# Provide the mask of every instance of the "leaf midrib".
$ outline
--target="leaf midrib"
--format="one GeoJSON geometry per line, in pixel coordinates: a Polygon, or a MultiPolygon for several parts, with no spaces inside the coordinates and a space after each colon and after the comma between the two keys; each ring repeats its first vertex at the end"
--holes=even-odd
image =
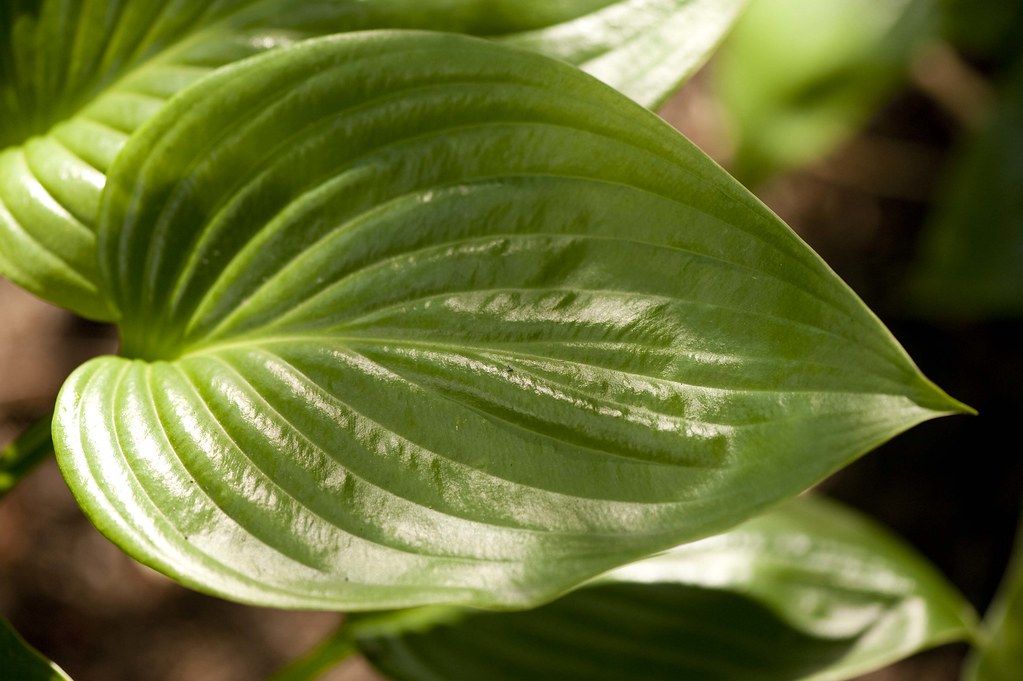
{"type": "MultiPolygon", "coordinates": [[[[473,344],[459,344],[430,341],[417,341],[409,339],[367,336],[317,335],[305,333],[291,333],[266,336],[253,336],[226,340],[186,350],[176,358],[155,360],[156,363],[164,362],[172,364],[184,360],[209,356],[215,357],[223,352],[233,350],[266,350],[268,345],[328,344],[342,347],[356,353],[358,345],[373,345],[427,349],[439,352],[452,352],[460,355],[467,351],[476,351],[540,361],[553,361],[633,376],[639,378],[700,389],[720,390],[724,392],[747,393],[830,394],[860,395],[865,393],[854,390],[825,390],[821,389],[789,390],[774,388],[729,388],[718,385],[708,385],[685,382],[659,376],[606,367],[565,358],[554,358],[504,347],[473,344]]],[[[876,392],[876,394],[900,397],[909,397],[904,391],[876,392]]],[[[878,381],[895,385],[901,385],[892,380],[873,374],[878,381]]],[[[804,362],[804,364],[832,368],[844,368],[823,364],[804,362]]]]}

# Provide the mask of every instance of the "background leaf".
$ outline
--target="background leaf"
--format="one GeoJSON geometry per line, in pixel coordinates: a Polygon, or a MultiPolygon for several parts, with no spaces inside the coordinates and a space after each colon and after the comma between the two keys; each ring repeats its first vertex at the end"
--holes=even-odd
{"type": "Polygon", "coordinates": [[[788,228],[717,166],[656,116],[567,65],[537,55],[455,35],[382,32],[311,41],[237,64],[192,87],[133,137],[111,171],[100,232],[105,286],[120,311],[124,358],[101,358],[79,368],[61,392],[54,435],[64,475],[93,522],[131,554],[190,585],[229,597],[283,606],[365,609],[443,602],[495,606],[531,606],[619,563],[720,531],[805,488],[911,425],[964,408],[928,382],[872,314],[788,228]]]}
{"type": "Polygon", "coordinates": [[[613,4],[599,12],[555,26],[506,38],[506,42],[568,61],[607,83],[648,108],[655,108],[702,65],[744,8],[747,0],[626,0],[613,4]]]}
{"type": "Polygon", "coordinates": [[[53,447],[51,434],[52,412],[34,423],[19,436],[16,440],[0,450],[0,499],[19,483],[22,478],[53,453],[53,447]]]}
{"type": "Polygon", "coordinates": [[[938,204],[930,229],[926,232],[911,291],[915,305],[920,311],[939,316],[957,318],[1015,317],[1023,315],[1023,287],[1020,282],[1023,269],[1023,194],[1018,190],[1023,184],[1023,61],[1021,57],[1002,90],[1000,104],[988,126],[964,148],[963,158],[952,174],[942,201],[938,204]]]}
{"type": "Polygon", "coordinates": [[[963,677],[965,681],[1011,681],[1018,679],[1023,659],[1023,521],[1018,525],[1015,553],[1007,569],[1005,579],[995,600],[985,618],[984,627],[986,636],[968,659],[963,677]]]}
{"type": "Polygon", "coordinates": [[[715,70],[717,89],[725,107],[733,117],[736,148],[733,173],[747,184],[757,183],[778,172],[818,160],[855,132],[898,85],[915,51],[937,31],[937,15],[930,0],[883,0],[866,4],[860,0],[833,0],[809,3],[802,0],[754,0],[723,48],[715,70]]]}
{"type": "Polygon", "coordinates": [[[353,617],[344,631],[387,677],[403,681],[432,681],[477,678],[511,681],[549,678],[599,680],[717,679],[742,680],[848,679],[883,666],[925,648],[972,637],[976,617],[963,597],[913,550],[879,526],[832,502],[806,497],[729,532],[617,570],[594,584],[532,612],[504,614],[463,611],[438,611],[405,615],[353,617]]]}
{"type": "Polygon", "coordinates": [[[316,35],[385,27],[447,30],[497,36],[527,32],[519,42],[541,52],[554,52],[572,44],[574,52],[559,54],[648,102],[659,101],[704,59],[733,20],[742,0],[557,0],[449,0],[425,2],[418,0],[318,0],[296,3],[285,0],[50,0],[6,5],[0,19],[0,119],[0,273],[39,296],[93,319],[112,320],[116,316],[98,291],[95,250],[95,217],[107,170],[130,134],[162,107],[170,97],[218,67],[257,53],[316,35]]]}
{"type": "Polygon", "coordinates": [[[44,658],[27,644],[17,633],[5,619],[0,618],[0,669],[4,678],[19,681],[71,681],[55,664],[44,658]]]}

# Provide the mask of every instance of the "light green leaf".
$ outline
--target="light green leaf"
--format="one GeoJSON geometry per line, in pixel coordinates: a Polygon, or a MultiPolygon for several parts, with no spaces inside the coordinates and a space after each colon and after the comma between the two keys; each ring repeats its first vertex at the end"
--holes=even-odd
{"type": "Polygon", "coordinates": [[[310,36],[385,27],[415,27],[504,36],[542,52],[555,52],[647,102],[659,101],[704,60],[734,18],[743,0],[502,0],[315,0],[298,3],[284,0],[49,0],[6,6],[0,17],[0,252],[0,273],[40,296],[90,318],[112,320],[116,316],[100,293],[95,251],[95,219],[106,172],[129,135],[164,106],[170,97],[220,66],[310,36]]]}
{"type": "Polygon", "coordinates": [[[622,0],[600,11],[563,24],[505,38],[507,42],[568,61],[607,83],[648,108],[655,108],[703,64],[745,7],[746,0],[622,0]]]}
{"type": "Polygon", "coordinates": [[[829,0],[821,3],[802,0],[754,0],[723,48],[714,74],[723,104],[733,118],[736,141],[735,173],[748,184],[758,182],[777,172],[816,161],[858,130],[901,80],[912,54],[936,31],[937,19],[930,0],[880,0],[868,4],[860,0],[829,0]]]}
{"type": "Polygon", "coordinates": [[[925,238],[912,284],[911,295],[918,310],[931,315],[955,318],[1016,317],[1023,315],[1023,194],[1020,190],[1023,185],[1023,63],[1021,59],[1003,90],[1001,103],[994,118],[984,131],[965,148],[962,160],[952,174],[925,238]]]}
{"type": "Polygon", "coordinates": [[[4,496],[39,464],[53,453],[51,432],[52,412],[34,423],[21,434],[16,440],[0,450],[0,499],[4,496]]]}
{"type": "Polygon", "coordinates": [[[985,637],[981,645],[977,647],[967,661],[963,681],[1017,681],[1023,665],[1023,520],[1018,527],[1014,557],[1009,564],[1004,581],[984,621],[985,637]]]}
{"type": "MultiPolygon", "coordinates": [[[[835,681],[859,676],[928,647],[971,638],[976,618],[967,602],[921,556],[888,532],[848,509],[820,499],[801,499],[729,532],[620,569],[588,587],[534,611],[510,614],[431,610],[353,618],[333,641],[336,651],[342,638],[354,642],[384,674],[399,681],[431,681],[484,678],[499,681],[524,681],[533,679],[643,681],[690,679],[835,681]]],[[[316,675],[294,676],[289,681],[312,680],[316,675]]]]}
{"type": "Polygon", "coordinates": [[[69,677],[53,663],[45,659],[25,642],[4,618],[0,618],[0,673],[3,679],[14,681],[70,681],[69,677]]]}
{"type": "Polygon", "coordinates": [[[96,525],[131,554],[190,585],[236,599],[285,606],[367,610],[442,602],[522,607],[544,601],[613,566],[725,529],[815,482],[915,423],[965,409],[930,383],[864,305],[782,222],[703,154],[653,114],[570,66],[538,55],[455,35],[382,31],[311,41],[237,64],[189,89],[134,136],[111,171],[99,234],[105,287],[119,311],[124,358],[99,358],[76,370],[59,397],[54,438],[65,477],[96,525]]]}

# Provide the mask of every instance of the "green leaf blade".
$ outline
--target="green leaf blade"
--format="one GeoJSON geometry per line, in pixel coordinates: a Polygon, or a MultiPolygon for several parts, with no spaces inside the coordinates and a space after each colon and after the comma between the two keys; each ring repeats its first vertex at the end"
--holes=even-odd
{"type": "Polygon", "coordinates": [[[0,77],[0,117],[6,121],[0,137],[0,272],[33,293],[90,318],[112,321],[120,316],[100,290],[96,264],[96,210],[108,168],[130,134],[159,112],[175,94],[217,69],[253,55],[314,36],[382,28],[418,28],[472,33],[515,41],[522,33],[533,50],[551,53],[561,45],[560,25],[570,32],[599,23],[602,37],[588,53],[588,60],[612,86],[635,89],[637,98],[662,99],[701,63],[734,17],[736,10],[699,10],[702,0],[674,0],[670,3],[599,0],[504,2],[469,0],[423,3],[416,0],[382,0],[370,3],[347,0],[318,0],[297,5],[283,0],[220,0],[216,2],[152,0],[123,1],[87,0],[76,4],[50,0],[26,8],[19,4],[6,9],[0,77]],[[42,168],[24,162],[30,147],[46,147],[42,168]],[[641,37],[657,29],[658,40],[645,42],[641,37]]]}
{"type": "Polygon", "coordinates": [[[650,109],[658,108],[673,91],[702,65],[745,7],[746,0],[626,0],[608,6],[600,11],[554,26],[505,38],[508,43],[569,61],[650,109]],[[685,41],[678,41],[683,34],[689,38],[685,41]]]}
{"type": "Polygon", "coordinates": [[[407,614],[354,616],[337,638],[353,641],[389,679],[414,681],[485,676],[505,681],[551,676],[561,679],[757,679],[841,681],[873,670],[925,648],[972,637],[976,619],[966,601],[918,554],[883,529],[837,504],[805,497],[721,535],[622,568],[555,602],[524,613],[482,613],[470,611],[411,611],[407,614]]]}
{"type": "Polygon", "coordinates": [[[284,606],[363,609],[441,603],[513,608],[542,602],[615,565],[725,528],[810,485],[911,425],[961,408],[927,381],[867,309],[793,233],[707,158],[655,116],[572,68],[529,53],[454,35],[380,32],[312,41],[233,66],[189,89],[134,137],[111,170],[100,237],[104,282],[119,310],[125,358],[101,358],[79,369],[61,392],[54,431],[59,460],[74,493],[101,530],[136,557],[197,588],[244,601],[284,606]]]}

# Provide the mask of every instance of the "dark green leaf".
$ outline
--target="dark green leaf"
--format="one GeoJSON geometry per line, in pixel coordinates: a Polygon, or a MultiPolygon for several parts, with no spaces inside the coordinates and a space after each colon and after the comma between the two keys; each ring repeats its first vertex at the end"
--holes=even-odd
{"type": "Polygon", "coordinates": [[[899,83],[913,54],[935,30],[936,18],[929,0],[883,0],[866,4],[860,0],[829,0],[821,3],[802,0],[754,0],[723,49],[714,74],[725,109],[733,116],[737,146],[734,164],[737,176],[748,183],[757,182],[775,173],[819,159],[859,129],[899,83]]]}
{"type": "Polygon", "coordinates": [[[937,206],[934,219],[925,239],[912,290],[914,301],[920,310],[938,316],[968,318],[1023,316],[1023,133],[1023,64],[1021,60],[1002,93],[1002,101],[992,122],[966,149],[962,160],[951,176],[944,198],[937,206]]]}
{"type": "Polygon", "coordinates": [[[12,681],[70,681],[69,677],[53,663],[48,661],[26,643],[4,618],[0,618],[0,678],[12,681]]]}
{"type": "Polygon", "coordinates": [[[1017,532],[1015,554],[1008,567],[1002,587],[985,619],[984,625],[985,635],[981,645],[976,648],[965,666],[964,681],[1017,681],[1023,668],[1023,518],[1017,532]]]}
{"type": "Polygon", "coordinates": [[[81,367],[62,389],[54,431],[59,459],[75,495],[100,528],[130,553],[191,585],[236,599],[287,606],[364,609],[446,602],[493,606],[534,605],[618,564],[722,530],[803,489],[915,423],[965,409],[926,380],[881,324],[812,251],[741,186],[656,116],[570,66],[529,53],[455,35],[382,32],[311,41],[237,64],[191,88],[136,134],[112,169],[99,233],[105,285],[120,312],[124,358],[100,358],[81,367]]]}
{"type": "Polygon", "coordinates": [[[0,18],[0,231],[0,272],[31,292],[88,317],[109,320],[116,316],[100,293],[95,251],[95,217],[107,170],[131,132],[164,106],[170,97],[218,67],[266,50],[316,35],[385,27],[414,27],[502,36],[531,48],[565,57],[647,103],[659,101],[704,59],[733,20],[743,0],[442,0],[315,0],[298,3],[286,0],[48,0],[36,3],[5,5],[0,18]]]}
{"type": "Polygon", "coordinates": [[[942,29],[945,36],[970,56],[991,59],[1004,63],[1012,61],[1022,53],[1019,37],[1023,29],[1023,3],[1003,0],[939,0],[942,13],[942,29]]]}
{"type": "Polygon", "coordinates": [[[370,615],[350,622],[343,636],[353,639],[385,674],[399,681],[433,681],[483,678],[495,681],[559,680],[674,681],[678,679],[776,681],[848,679],[880,667],[925,648],[971,637],[975,619],[969,605],[926,561],[889,533],[847,509],[823,500],[803,499],[729,532],[617,570],[593,585],[531,612],[505,614],[474,612],[436,613],[433,621],[410,622],[370,615]]]}

